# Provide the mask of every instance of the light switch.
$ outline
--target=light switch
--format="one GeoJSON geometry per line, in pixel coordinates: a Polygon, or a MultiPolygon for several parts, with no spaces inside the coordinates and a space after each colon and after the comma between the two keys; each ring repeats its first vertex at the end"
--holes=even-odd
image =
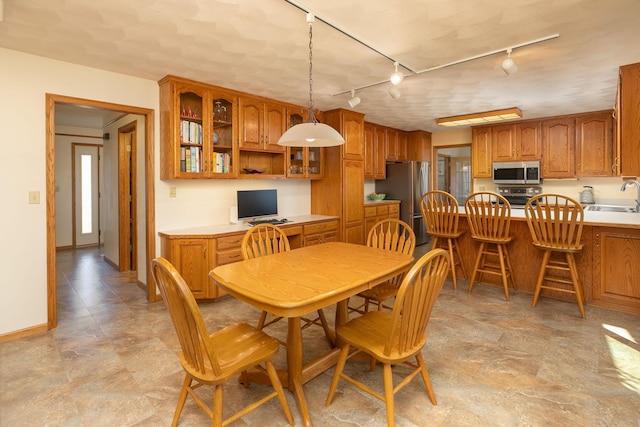
{"type": "Polygon", "coordinates": [[[29,194],[29,204],[39,204],[40,202],[40,192],[38,191],[30,191],[29,194]]]}
{"type": "Polygon", "coordinates": [[[176,187],[170,187],[169,190],[170,190],[169,195],[170,198],[175,198],[176,196],[176,187]]]}

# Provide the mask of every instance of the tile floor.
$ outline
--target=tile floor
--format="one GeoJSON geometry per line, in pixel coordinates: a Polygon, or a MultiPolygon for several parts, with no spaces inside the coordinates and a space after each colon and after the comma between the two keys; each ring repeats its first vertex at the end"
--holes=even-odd
{"type": "MultiPolygon", "coordinates": [[[[396,396],[396,424],[400,426],[640,426],[640,317],[587,306],[587,320],[580,319],[576,304],[544,298],[532,310],[530,294],[514,292],[510,302],[506,302],[501,288],[479,284],[470,295],[463,280],[456,291],[447,281],[432,313],[424,354],[439,405],[432,406],[418,377],[396,396]]],[[[183,374],[176,355],[179,346],[163,303],[149,304],[129,273],[117,273],[103,261],[98,248],[58,253],[58,327],[49,332],[0,344],[0,426],[161,426],[170,424],[183,374]]],[[[304,386],[315,426],[385,426],[384,404],[341,381],[332,406],[323,406],[333,370],[328,371],[304,386]]],[[[205,318],[211,330],[240,321],[256,322],[258,311],[230,297],[220,302],[200,304],[205,318]]],[[[274,401],[238,421],[235,425],[287,425],[279,405],[274,401]]],[[[265,391],[265,386],[253,385],[246,391],[233,380],[226,388],[227,406],[265,391]]],[[[305,330],[305,344],[308,358],[327,348],[319,327],[305,330]]],[[[352,362],[347,369],[374,387],[381,387],[381,368],[371,374],[363,363],[352,362]]],[[[208,420],[190,399],[180,420],[180,426],[205,425],[208,420]]],[[[269,330],[275,335],[284,334],[284,321],[269,330]]],[[[292,395],[288,396],[297,424],[299,419],[292,395]]],[[[279,352],[275,363],[283,365],[284,351],[279,352]]],[[[428,247],[418,247],[418,254],[428,247]]]]}

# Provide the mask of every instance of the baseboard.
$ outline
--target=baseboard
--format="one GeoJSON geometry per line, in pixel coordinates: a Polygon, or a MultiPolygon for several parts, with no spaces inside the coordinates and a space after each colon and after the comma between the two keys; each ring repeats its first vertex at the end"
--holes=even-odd
{"type": "Polygon", "coordinates": [[[108,257],[104,256],[103,255],[103,260],[117,271],[120,271],[119,268],[118,264],[110,260],[108,257]]]}
{"type": "Polygon", "coordinates": [[[0,334],[0,343],[15,340],[24,337],[38,334],[49,331],[48,330],[47,324],[39,325],[15,331],[5,334],[0,334]]]}

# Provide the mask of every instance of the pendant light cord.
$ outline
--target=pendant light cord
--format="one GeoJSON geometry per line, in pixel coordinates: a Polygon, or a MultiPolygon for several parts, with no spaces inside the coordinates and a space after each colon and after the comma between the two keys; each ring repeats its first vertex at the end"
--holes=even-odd
{"type": "Polygon", "coordinates": [[[312,62],[313,57],[312,50],[313,45],[312,42],[313,33],[312,32],[312,20],[309,24],[309,94],[308,109],[309,107],[308,116],[308,123],[317,123],[317,119],[315,117],[313,110],[314,106],[312,96],[313,91],[312,62]]]}

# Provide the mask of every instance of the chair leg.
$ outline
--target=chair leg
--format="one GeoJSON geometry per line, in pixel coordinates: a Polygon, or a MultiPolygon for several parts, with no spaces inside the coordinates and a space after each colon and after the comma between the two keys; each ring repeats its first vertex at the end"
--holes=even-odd
{"type": "Polygon", "coordinates": [[[386,409],[387,421],[388,426],[391,427],[395,426],[394,417],[394,391],[391,365],[387,363],[383,363],[383,368],[384,388],[386,409]]]}
{"type": "Polygon", "coordinates": [[[334,335],[332,331],[327,322],[326,317],[323,310],[321,309],[316,311],[318,312],[317,313],[319,318],[326,337],[331,347],[335,347],[335,342],[334,335]]]}
{"type": "MultiPolygon", "coordinates": [[[[458,244],[457,239],[453,241],[453,244],[458,257],[460,268],[462,271],[462,275],[465,280],[469,277],[466,271],[464,264],[463,259],[460,252],[458,244]]],[[[452,262],[453,264],[454,260],[452,257],[452,262]]]]}
{"type": "Polygon", "coordinates": [[[333,397],[338,383],[343,370],[346,363],[347,358],[349,354],[350,344],[345,344],[342,348],[337,362],[327,398],[325,404],[328,407],[332,402],[333,397]]]}
{"type": "Polygon", "coordinates": [[[223,423],[222,417],[223,401],[223,384],[218,384],[214,386],[213,404],[212,409],[212,427],[222,427],[223,423]]]}
{"type": "Polygon", "coordinates": [[[532,307],[535,307],[541,291],[541,287],[544,280],[545,275],[548,262],[550,258],[551,252],[550,250],[545,250],[538,277],[535,289],[533,298],[532,307]]]}
{"type": "Polygon", "coordinates": [[[509,277],[514,290],[517,290],[516,284],[514,276],[514,270],[513,270],[508,249],[508,246],[504,245],[506,246],[503,247],[506,260],[509,273],[509,277]]]}
{"type": "Polygon", "coordinates": [[[418,352],[415,357],[418,365],[421,370],[421,374],[422,378],[427,390],[427,392],[434,406],[436,406],[437,402],[435,396],[430,380],[429,374],[421,352],[418,352]]]}
{"type": "Polygon", "coordinates": [[[183,409],[188,393],[188,389],[192,383],[192,379],[189,375],[185,375],[185,378],[180,392],[178,401],[172,422],[172,427],[177,426],[179,418],[183,409]]]}
{"type": "Polygon", "coordinates": [[[484,242],[480,242],[480,246],[477,254],[476,259],[470,281],[468,289],[468,292],[471,292],[482,259],[486,243],[484,242]]]}
{"type": "Polygon", "coordinates": [[[500,244],[496,244],[498,255],[501,273],[502,280],[506,301],[509,301],[508,278],[508,273],[505,264],[505,250],[504,246],[500,244]]]}
{"type": "Polygon", "coordinates": [[[265,363],[267,371],[273,387],[277,394],[277,397],[282,407],[288,422],[292,427],[294,424],[294,422],[291,410],[289,406],[281,383],[276,370],[271,361],[267,360],[265,363]]]}
{"type": "Polygon", "coordinates": [[[567,263],[569,266],[570,273],[574,289],[576,293],[576,297],[579,308],[582,318],[586,318],[583,303],[584,299],[582,289],[582,287],[578,273],[577,267],[573,253],[567,252],[566,257],[567,263]]]}
{"type": "Polygon", "coordinates": [[[262,311],[256,329],[261,330],[264,328],[265,320],[266,322],[267,313],[266,311],[262,311]]]}
{"type": "Polygon", "coordinates": [[[450,258],[451,259],[450,268],[452,275],[452,280],[454,288],[455,289],[457,289],[456,271],[455,262],[452,239],[447,239],[447,246],[450,258]]]}

